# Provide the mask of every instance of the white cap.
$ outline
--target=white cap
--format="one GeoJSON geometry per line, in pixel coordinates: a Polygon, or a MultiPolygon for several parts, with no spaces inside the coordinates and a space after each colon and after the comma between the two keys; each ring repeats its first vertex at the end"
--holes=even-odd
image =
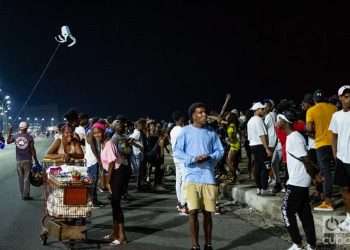
{"type": "Polygon", "coordinates": [[[289,120],[288,119],[285,115],[281,114],[278,114],[277,116],[277,120],[282,120],[288,123],[293,124],[291,123],[294,123],[289,120]]]}
{"type": "Polygon", "coordinates": [[[338,96],[342,96],[345,90],[350,89],[350,85],[345,85],[341,87],[338,91],[338,96]]]}
{"type": "Polygon", "coordinates": [[[266,108],[266,105],[265,105],[260,102],[256,102],[258,103],[254,103],[250,110],[255,111],[259,109],[266,108]]]}
{"type": "Polygon", "coordinates": [[[231,113],[238,115],[239,115],[239,111],[237,109],[233,109],[232,108],[231,113]]]}
{"type": "Polygon", "coordinates": [[[20,129],[27,129],[28,127],[28,123],[24,121],[22,121],[21,123],[20,121],[19,128],[20,129]]]}

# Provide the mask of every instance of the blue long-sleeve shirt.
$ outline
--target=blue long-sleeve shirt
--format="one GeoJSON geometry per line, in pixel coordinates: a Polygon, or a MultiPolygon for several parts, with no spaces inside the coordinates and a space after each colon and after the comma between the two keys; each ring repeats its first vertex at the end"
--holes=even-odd
{"type": "Polygon", "coordinates": [[[184,172],[185,182],[204,184],[216,184],[215,177],[215,167],[217,163],[224,155],[224,149],[218,135],[212,130],[206,127],[202,128],[197,128],[192,125],[188,125],[182,129],[181,133],[177,138],[174,149],[174,157],[184,162],[185,169],[184,172]],[[211,159],[202,163],[196,163],[195,158],[200,155],[208,155],[211,159]]]}

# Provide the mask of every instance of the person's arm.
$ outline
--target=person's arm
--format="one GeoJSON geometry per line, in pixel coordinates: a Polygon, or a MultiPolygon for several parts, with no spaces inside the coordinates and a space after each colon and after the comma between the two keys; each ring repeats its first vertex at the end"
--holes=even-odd
{"type": "Polygon", "coordinates": [[[181,133],[178,137],[174,146],[174,157],[178,159],[183,161],[185,166],[188,167],[192,167],[190,166],[197,162],[196,157],[190,155],[185,152],[186,141],[185,140],[185,133],[181,133]]]}
{"type": "Polygon", "coordinates": [[[312,113],[309,109],[306,114],[306,133],[310,138],[315,139],[315,130],[314,121],[312,115],[312,113]]]}
{"type": "Polygon", "coordinates": [[[336,159],[337,155],[337,151],[338,135],[338,130],[336,114],[335,113],[332,117],[329,128],[329,130],[332,134],[332,150],[334,159],[336,159]]]}
{"type": "Polygon", "coordinates": [[[61,139],[56,139],[50,146],[46,155],[45,158],[54,160],[59,159],[64,159],[64,155],[62,154],[58,154],[58,151],[61,143],[61,139]]]}
{"type": "Polygon", "coordinates": [[[31,148],[32,156],[34,160],[35,164],[39,164],[39,162],[37,158],[36,150],[34,145],[34,141],[32,138],[30,146],[31,148]]]}
{"type": "Polygon", "coordinates": [[[209,154],[209,159],[216,161],[217,161],[221,160],[224,155],[224,149],[220,140],[219,136],[216,134],[214,135],[213,146],[213,153],[209,154]]]}
{"type": "Polygon", "coordinates": [[[12,130],[13,131],[11,127],[8,132],[7,144],[11,144],[15,142],[14,138],[12,134],[12,130]]]}
{"type": "Polygon", "coordinates": [[[111,162],[108,167],[108,175],[106,177],[106,183],[107,181],[106,185],[109,192],[112,193],[112,190],[110,185],[110,181],[112,174],[115,164],[115,162],[111,162]]]}

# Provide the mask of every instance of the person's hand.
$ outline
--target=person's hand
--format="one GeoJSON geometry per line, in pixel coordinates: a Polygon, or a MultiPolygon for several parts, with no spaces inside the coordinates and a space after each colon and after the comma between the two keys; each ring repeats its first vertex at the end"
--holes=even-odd
{"type": "Polygon", "coordinates": [[[197,163],[201,163],[206,161],[206,159],[207,161],[209,157],[206,155],[200,155],[195,158],[195,159],[197,163]]]}
{"type": "Polygon", "coordinates": [[[160,139],[159,141],[159,145],[160,147],[164,147],[165,143],[164,139],[160,139]]]}
{"type": "Polygon", "coordinates": [[[72,157],[68,154],[65,154],[64,156],[64,160],[65,162],[69,162],[71,158],[72,157]]]}
{"type": "Polygon", "coordinates": [[[323,178],[318,174],[317,174],[314,179],[314,183],[315,185],[319,184],[323,182],[323,178]]]}
{"type": "Polygon", "coordinates": [[[272,151],[268,148],[266,148],[266,153],[268,157],[272,157],[272,151]]]}

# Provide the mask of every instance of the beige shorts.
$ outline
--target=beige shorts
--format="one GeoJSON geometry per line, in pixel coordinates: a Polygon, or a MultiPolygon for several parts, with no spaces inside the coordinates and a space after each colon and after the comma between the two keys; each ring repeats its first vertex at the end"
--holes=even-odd
{"type": "Polygon", "coordinates": [[[190,183],[186,183],[184,188],[185,190],[185,194],[188,207],[189,210],[197,210],[202,209],[208,212],[215,212],[216,210],[216,203],[218,195],[218,189],[217,185],[211,184],[202,184],[190,183]]]}

